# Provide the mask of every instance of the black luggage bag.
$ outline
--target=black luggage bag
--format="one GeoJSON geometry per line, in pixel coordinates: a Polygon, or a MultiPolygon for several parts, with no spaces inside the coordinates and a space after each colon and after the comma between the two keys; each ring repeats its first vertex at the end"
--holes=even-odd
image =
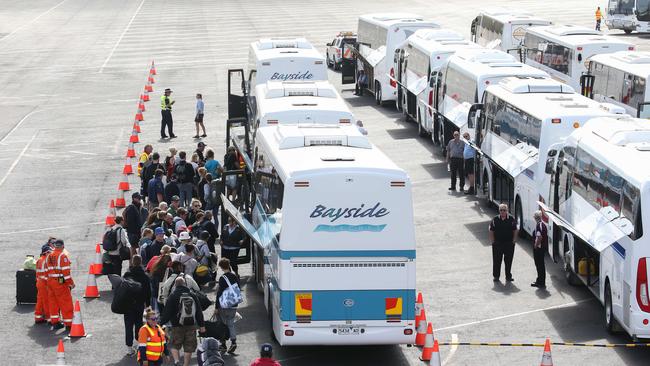
{"type": "Polygon", "coordinates": [[[18,270],[16,273],[16,304],[36,304],[37,300],[36,275],[36,271],[32,270],[18,270]]]}

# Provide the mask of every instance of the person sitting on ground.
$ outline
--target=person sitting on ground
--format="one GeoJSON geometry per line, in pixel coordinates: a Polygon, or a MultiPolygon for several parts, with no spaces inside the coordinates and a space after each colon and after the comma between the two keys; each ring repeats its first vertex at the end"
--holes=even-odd
{"type": "Polygon", "coordinates": [[[272,345],[268,343],[264,343],[266,344],[262,344],[260,351],[260,358],[255,359],[249,366],[281,366],[280,363],[274,360],[273,357],[272,345]]]}
{"type": "Polygon", "coordinates": [[[193,354],[197,347],[197,327],[201,332],[205,332],[204,320],[199,301],[196,296],[192,294],[186,283],[185,279],[179,277],[174,280],[175,287],[173,291],[170,295],[163,310],[160,322],[164,324],[171,321],[172,356],[176,365],[180,365],[180,349],[183,348],[184,353],[183,362],[183,366],[189,366],[193,354]]]}

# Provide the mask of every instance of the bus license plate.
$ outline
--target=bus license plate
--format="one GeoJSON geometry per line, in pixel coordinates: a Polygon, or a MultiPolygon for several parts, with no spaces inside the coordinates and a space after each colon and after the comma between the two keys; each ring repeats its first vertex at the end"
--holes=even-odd
{"type": "Polygon", "coordinates": [[[337,334],[340,335],[359,335],[361,334],[359,326],[340,326],[338,327],[337,328],[337,334]]]}

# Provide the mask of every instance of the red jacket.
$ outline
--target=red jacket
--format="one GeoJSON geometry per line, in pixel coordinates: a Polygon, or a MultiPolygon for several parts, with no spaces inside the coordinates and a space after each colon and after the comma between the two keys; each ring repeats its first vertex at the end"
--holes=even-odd
{"type": "Polygon", "coordinates": [[[279,363],[271,358],[268,358],[264,357],[262,358],[258,358],[251,363],[250,366],[281,366],[280,363],[279,363]]]}

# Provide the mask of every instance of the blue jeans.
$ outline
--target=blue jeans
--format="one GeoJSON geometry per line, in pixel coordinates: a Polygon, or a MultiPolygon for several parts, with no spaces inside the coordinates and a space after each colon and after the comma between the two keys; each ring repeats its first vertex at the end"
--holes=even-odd
{"type": "Polygon", "coordinates": [[[236,340],[236,329],[234,320],[236,312],[237,312],[237,308],[231,308],[227,309],[221,308],[219,310],[219,316],[222,322],[228,327],[230,334],[230,340],[234,343],[236,340]]]}
{"type": "Polygon", "coordinates": [[[191,204],[192,195],[193,191],[193,184],[191,183],[181,183],[180,185],[179,183],[180,197],[180,206],[187,208],[189,208],[191,204]]]}

